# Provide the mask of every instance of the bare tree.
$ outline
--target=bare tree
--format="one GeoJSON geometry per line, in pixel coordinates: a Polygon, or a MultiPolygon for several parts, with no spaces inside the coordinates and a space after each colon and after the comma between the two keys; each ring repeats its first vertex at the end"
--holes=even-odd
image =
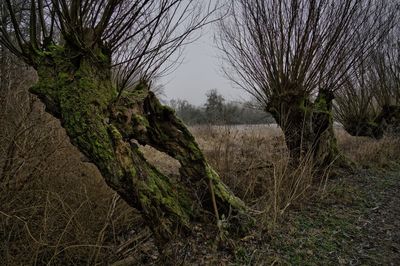
{"type": "Polygon", "coordinates": [[[226,62],[225,73],[234,83],[255,97],[273,116],[284,132],[286,143],[293,159],[297,160],[307,153],[313,155],[316,164],[322,166],[328,165],[335,161],[342,162],[333,131],[332,106],[334,94],[343,84],[353,65],[357,63],[363,53],[368,53],[375,45],[387,28],[392,16],[391,11],[386,8],[387,1],[335,0],[284,0],[280,1],[268,0],[232,0],[226,19],[220,23],[219,46],[226,62]]]}
{"type": "Polygon", "coordinates": [[[379,107],[374,96],[377,86],[379,86],[373,78],[373,68],[371,58],[363,62],[354,66],[353,75],[345,81],[341,89],[337,92],[334,107],[334,114],[335,118],[343,127],[348,133],[354,136],[369,136],[377,138],[382,136],[383,132],[378,125],[374,122],[378,115],[379,111],[379,107]]]}
{"type": "Polygon", "coordinates": [[[381,41],[377,47],[363,63],[354,66],[353,78],[349,78],[342,88],[337,94],[335,108],[335,115],[337,119],[350,134],[356,136],[367,136],[377,138],[382,137],[384,133],[391,131],[393,133],[399,132],[400,124],[400,40],[399,36],[400,32],[399,24],[395,24],[394,27],[385,38],[381,41]]]}
{"type": "Polygon", "coordinates": [[[211,16],[215,7],[209,2],[204,11],[200,2],[192,0],[6,0],[1,2],[0,43],[36,70],[40,80],[29,90],[41,99],[49,113],[60,119],[72,143],[92,162],[98,167],[108,185],[117,192],[127,203],[141,211],[160,242],[167,240],[179,227],[190,231],[190,221],[204,219],[204,213],[213,213],[218,220],[221,213],[245,213],[245,206],[222,182],[216,172],[208,165],[193,136],[169,108],[163,106],[149,89],[151,79],[169,69],[178,60],[175,56],[184,44],[191,41],[190,34],[211,21],[211,16]],[[136,143],[149,145],[172,156],[180,162],[181,181],[168,178],[145,160],[136,143]],[[137,82],[135,86],[130,84],[133,79],[137,82]]]}

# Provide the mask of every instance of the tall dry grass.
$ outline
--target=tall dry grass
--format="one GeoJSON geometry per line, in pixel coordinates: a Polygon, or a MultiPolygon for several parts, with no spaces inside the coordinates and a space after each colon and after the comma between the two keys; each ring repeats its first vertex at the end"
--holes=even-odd
{"type": "MultiPolygon", "coordinates": [[[[79,265],[83,264],[94,265],[99,262],[106,264],[118,258],[117,248],[133,235],[143,230],[142,221],[140,215],[122,201],[105,184],[98,172],[94,167],[79,160],[80,154],[71,147],[67,146],[54,152],[44,164],[43,171],[34,171],[29,180],[24,180],[24,186],[3,187],[0,188],[0,254],[2,261],[9,265],[79,265]]],[[[46,155],[46,147],[36,146],[37,156],[46,155]]]]}
{"type": "Polygon", "coordinates": [[[342,129],[338,129],[336,132],[340,149],[345,155],[353,161],[358,164],[359,167],[364,168],[385,169],[398,168],[400,161],[400,137],[395,135],[386,135],[381,139],[378,140],[366,137],[355,137],[350,135],[342,129]]]}
{"type": "MultiPolygon", "coordinates": [[[[107,187],[96,168],[92,165],[81,161],[81,155],[68,143],[65,134],[63,137],[66,147],[55,151],[45,163],[43,171],[34,172],[29,180],[25,180],[23,186],[5,187],[0,187],[0,258],[8,265],[94,265],[98,264],[105,265],[124,257],[124,252],[138,244],[142,240],[149,237],[150,233],[145,227],[139,214],[118,197],[112,190],[107,187]],[[141,236],[136,240],[132,242],[132,236],[141,236]]],[[[45,146],[36,146],[37,156],[46,155],[47,150],[45,146]]]]}
{"type": "MultiPolygon", "coordinates": [[[[104,183],[102,178],[93,165],[82,162],[80,153],[68,143],[68,139],[59,124],[42,112],[38,121],[27,136],[18,140],[16,147],[32,147],[32,145],[22,145],[18,142],[28,143],[31,136],[42,136],[42,142],[38,142],[28,153],[18,152],[14,159],[19,162],[22,156],[28,156],[32,159],[26,161],[24,166],[28,170],[36,164],[29,164],[35,156],[43,162],[29,179],[19,177],[24,175],[25,171],[15,171],[16,180],[23,180],[24,186],[2,187],[0,193],[0,257],[9,265],[70,265],[78,264],[97,265],[110,264],[128,257],[136,259],[128,263],[145,263],[147,258],[154,256],[155,247],[151,240],[151,235],[140,215],[121,200],[104,183]],[[49,135],[54,134],[53,139],[49,139],[49,135]]],[[[278,128],[265,126],[248,127],[193,127],[192,130],[209,161],[218,171],[223,179],[254,211],[258,218],[259,226],[265,229],[275,228],[288,209],[301,207],[311,197],[322,191],[327,180],[325,175],[315,171],[311,160],[306,156],[297,168],[291,167],[282,134],[278,128]]],[[[390,136],[378,141],[362,138],[351,137],[339,129],[337,133],[341,150],[350,158],[362,167],[380,167],[395,166],[400,158],[399,139],[390,136]]],[[[171,158],[148,147],[142,147],[146,157],[164,172],[174,175],[178,173],[179,163],[171,158]]],[[[19,164],[12,166],[18,168],[19,164]]]]}
{"type": "Polygon", "coordinates": [[[28,94],[26,87],[22,86],[16,89],[11,87],[3,93],[0,104],[0,261],[2,265],[95,265],[99,263],[106,264],[123,257],[126,250],[130,250],[141,241],[151,235],[146,229],[140,216],[136,211],[129,207],[107,187],[94,165],[82,162],[82,156],[70,143],[59,122],[46,113],[42,104],[36,99],[28,94]],[[133,234],[141,236],[132,242],[133,234]]]}
{"type": "Polygon", "coordinates": [[[307,154],[301,159],[299,167],[293,167],[290,163],[289,154],[285,146],[283,135],[280,129],[273,125],[258,125],[256,126],[232,127],[198,127],[193,130],[210,163],[217,168],[223,179],[235,192],[240,197],[253,209],[259,214],[260,220],[264,226],[274,226],[290,206],[301,204],[310,196],[314,195],[313,184],[318,183],[317,187],[323,189],[323,185],[327,178],[326,174],[315,170],[311,155],[307,154]]]}

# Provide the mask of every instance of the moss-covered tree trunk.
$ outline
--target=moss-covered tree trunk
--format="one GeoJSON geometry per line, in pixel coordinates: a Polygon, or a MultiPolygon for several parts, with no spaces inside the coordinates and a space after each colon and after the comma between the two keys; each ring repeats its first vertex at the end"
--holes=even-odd
{"type": "Polygon", "coordinates": [[[343,123],[343,127],[350,135],[355,136],[361,136],[373,138],[378,139],[382,138],[384,134],[384,131],[382,127],[374,121],[376,119],[372,118],[364,118],[360,119],[359,117],[354,117],[354,119],[349,119],[343,123]]]}
{"type": "Polygon", "coordinates": [[[131,91],[118,96],[117,90],[112,83],[110,67],[110,55],[100,45],[89,52],[76,51],[70,47],[50,46],[46,51],[35,52],[34,65],[38,72],[39,82],[30,90],[43,101],[48,112],[59,118],[71,141],[89,160],[97,166],[109,186],[113,189],[131,206],[141,211],[158,239],[166,242],[173,233],[180,229],[190,230],[190,223],[194,220],[201,220],[210,215],[228,213],[245,214],[245,206],[222,182],[217,174],[208,164],[193,137],[183,124],[176,118],[173,111],[161,105],[144,82],[131,91]],[[155,167],[148,163],[133,140],[153,147],[174,157],[181,163],[181,182],[173,180],[159,172],[155,167]]]}
{"type": "Polygon", "coordinates": [[[333,113],[332,115],[333,107],[333,102],[334,96],[332,92],[325,90],[320,90],[318,95],[313,104],[312,115],[313,147],[312,145],[314,160],[318,166],[326,167],[334,164],[335,165],[348,167],[349,165],[347,160],[340,152],[337,145],[337,140],[334,132],[333,113]]]}
{"type": "Polygon", "coordinates": [[[344,129],[352,136],[363,136],[378,139],[382,138],[387,133],[396,135],[400,135],[400,106],[394,105],[384,105],[381,110],[379,114],[375,117],[355,117],[351,120],[350,115],[348,121],[345,121],[343,125],[344,129]]]}
{"type": "Polygon", "coordinates": [[[400,106],[398,105],[384,105],[382,108],[381,112],[374,122],[380,127],[382,131],[396,135],[400,135],[400,106]]]}
{"type": "Polygon", "coordinates": [[[313,103],[308,96],[293,94],[282,95],[272,99],[268,110],[274,117],[284,134],[287,147],[293,164],[297,166],[305,160],[309,160],[319,168],[324,168],[336,162],[342,161],[343,159],[338,150],[333,128],[332,107],[333,94],[322,89],[313,103]]]}

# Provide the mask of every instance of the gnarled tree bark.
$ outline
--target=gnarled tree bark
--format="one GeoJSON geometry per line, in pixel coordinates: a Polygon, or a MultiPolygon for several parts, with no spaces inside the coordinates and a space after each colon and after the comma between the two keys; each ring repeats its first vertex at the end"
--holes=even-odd
{"type": "Polygon", "coordinates": [[[278,124],[282,128],[285,138],[285,140],[292,162],[295,166],[299,165],[302,160],[310,160],[318,169],[323,169],[333,164],[342,165],[346,161],[338,150],[337,143],[333,128],[332,103],[334,97],[332,92],[325,90],[320,90],[316,99],[312,102],[308,96],[294,94],[286,94],[278,98],[273,98],[268,110],[274,117],[278,124]]]}
{"type": "Polygon", "coordinates": [[[138,84],[134,90],[119,95],[111,80],[111,56],[108,50],[99,44],[89,53],[84,53],[69,46],[57,46],[53,45],[42,51],[32,51],[32,64],[38,72],[39,81],[30,91],[38,96],[45,105],[48,112],[59,118],[71,141],[89,160],[97,166],[109,186],[116,191],[131,206],[141,211],[159,241],[164,243],[179,229],[190,232],[190,223],[195,220],[204,220],[205,213],[229,215],[227,213],[245,214],[246,208],[243,202],[235,196],[222,182],[218,175],[207,162],[192,135],[170,109],[160,104],[145,82],[138,84]],[[171,179],[160,172],[152,165],[148,163],[133,140],[137,140],[140,144],[149,145],[177,159],[181,164],[181,181],[171,179]]]}

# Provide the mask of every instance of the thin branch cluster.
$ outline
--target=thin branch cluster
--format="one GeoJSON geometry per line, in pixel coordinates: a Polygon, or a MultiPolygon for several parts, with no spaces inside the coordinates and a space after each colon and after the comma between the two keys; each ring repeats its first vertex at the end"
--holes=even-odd
{"type": "Polygon", "coordinates": [[[194,40],[188,37],[195,31],[210,22],[218,4],[191,0],[5,0],[0,2],[0,44],[6,47],[13,53],[33,66],[31,55],[37,50],[42,51],[47,49],[51,45],[62,45],[66,43],[85,54],[89,53],[100,44],[109,50],[112,57],[112,64],[118,86],[121,90],[130,86],[133,81],[139,77],[153,78],[170,70],[179,60],[180,50],[184,44],[194,40]]]}
{"type": "Polygon", "coordinates": [[[393,26],[394,4],[388,5],[389,1],[373,0],[231,0],[227,17],[219,23],[219,47],[222,52],[225,63],[224,72],[230,80],[257,98],[259,102],[268,105],[272,97],[285,97],[285,95],[309,96],[314,94],[321,89],[334,92],[340,89],[353,70],[353,66],[361,63],[393,26]]]}

